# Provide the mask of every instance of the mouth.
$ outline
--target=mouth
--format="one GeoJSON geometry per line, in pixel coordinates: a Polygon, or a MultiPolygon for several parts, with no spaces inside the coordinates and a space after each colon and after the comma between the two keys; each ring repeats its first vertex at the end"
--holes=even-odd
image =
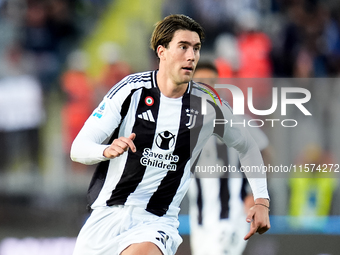
{"type": "Polygon", "coordinates": [[[182,69],[188,71],[192,72],[194,69],[194,68],[189,66],[187,67],[182,67],[182,69]]]}

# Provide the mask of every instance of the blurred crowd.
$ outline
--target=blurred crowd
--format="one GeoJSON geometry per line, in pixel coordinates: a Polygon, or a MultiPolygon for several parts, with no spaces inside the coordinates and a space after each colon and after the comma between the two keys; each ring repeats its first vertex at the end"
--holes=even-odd
{"type": "MultiPolygon", "coordinates": [[[[100,57],[106,64],[99,77],[92,77],[87,73],[88,55],[82,48],[82,43],[91,33],[109,4],[115,1],[103,0],[0,0],[0,146],[2,150],[0,160],[0,174],[17,167],[36,172],[40,170],[39,159],[43,153],[41,147],[42,129],[46,123],[55,114],[60,115],[63,138],[63,150],[66,159],[72,141],[84,122],[109,88],[132,71],[145,71],[154,67],[144,65],[145,70],[134,70],[125,62],[121,45],[114,41],[104,42],[98,50],[100,57]],[[56,91],[62,95],[61,113],[52,113],[47,110],[51,93],[56,91]]],[[[162,16],[172,13],[181,13],[189,15],[200,23],[205,29],[206,37],[202,50],[202,59],[213,59],[221,78],[301,78],[338,77],[340,73],[340,3],[335,0],[174,0],[162,1],[162,16]]],[[[271,96],[271,84],[260,86],[254,93],[258,101],[271,96]]],[[[328,129],[330,110],[325,105],[318,113],[325,120],[320,129],[323,134],[328,129]]],[[[334,88],[321,93],[319,97],[340,94],[339,89],[334,88]]],[[[329,150],[330,144],[319,144],[322,150],[329,150]]],[[[72,169],[80,169],[80,165],[72,165],[72,169]]],[[[155,57],[150,53],[150,59],[155,57]]]]}
{"type": "Polygon", "coordinates": [[[39,171],[39,155],[43,154],[41,147],[41,129],[52,116],[46,116],[51,91],[61,91],[68,88],[63,88],[62,76],[67,68],[67,60],[74,49],[78,47],[91,24],[101,15],[108,1],[100,0],[95,1],[43,0],[0,0],[0,145],[2,149],[2,155],[0,159],[0,173],[10,169],[23,168],[35,172],[39,171]]]}
{"type": "Polygon", "coordinates": [[[300,0],[271,0],[263,1],[257,0],[253,1],[245,0],[236,1],[230,0],[190,0],[186,1],[167,1],[164,7],[165,14],[180,12],[186,13],[198,21],[204,26],[207,37],[203,49],[218,54],[217,58],[221,56],[220,52],[216,52],[219,42],[218,37],[222,34],[227,34],[232,39],[236,40],[238,45],[239,62],[231,61],[232,70],[238,72],[244,77],[242,69],[249,65],[260,64],[264,69],[257,72],[246,74],[247,77],[262,77],[266,75],[270,77],[333,77],[339,75],[340,25],[340,4],[336,1],[300,0]]]}

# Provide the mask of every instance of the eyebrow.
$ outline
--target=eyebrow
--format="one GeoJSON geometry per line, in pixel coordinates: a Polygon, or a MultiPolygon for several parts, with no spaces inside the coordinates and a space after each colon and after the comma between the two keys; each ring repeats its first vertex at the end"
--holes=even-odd
{"type": "MultiPolygon", "coordinates": [[[[186,44],[191,46],[192,44],[190,42],[186,41],[179,41],[178,44],[186,44]]],[[[201,46],[201,42],[199,42],[193,45],[194,46],[201,46]]]]}

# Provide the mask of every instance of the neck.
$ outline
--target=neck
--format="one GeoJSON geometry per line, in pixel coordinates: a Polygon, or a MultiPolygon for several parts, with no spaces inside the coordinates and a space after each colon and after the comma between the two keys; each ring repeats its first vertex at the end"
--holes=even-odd
{"type": "Polygon", "coordinates": [[[188,83],[185,83],[177,84],[163,72],[159,71],[158,70],[157,77],[157,83],[160,90],[163,95],[170,98],[178,98],[182,96],[184,96],[183,95],[187,89],[188,85],[188,83]]]}

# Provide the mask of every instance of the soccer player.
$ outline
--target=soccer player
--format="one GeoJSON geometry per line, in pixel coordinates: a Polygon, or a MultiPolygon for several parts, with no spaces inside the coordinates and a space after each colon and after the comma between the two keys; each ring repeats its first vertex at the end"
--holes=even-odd
{"type": "MultiPolygon", "coordinates": [[[[248,184],[242,173],[235,173],[239,168],[239,162],[237,154],[233,148],[228,148],[214,136],[211,136],[202,151],[196,167],[200,168],[210,166],[234,166],[233,171],[222,173],[211,173],[197,174],[197,178],[192,181],[188,192],[189,204],[190,228],[190,237],[191,251],[192,255],[228,254],[235,255],[241,255],[246,247],[246,243],[243,239],[249,230],[249,224],[245,221],[246,217],[246,213],[254,204],[253,197],[248,184]]],[[[216,67],[212,61],[204,61],[198,63],[193,77],[194,81],[207,83],[212,86],[217,83],[220,83],[218,79],[219,75],[216,67]]],[[[258,146],[261,152],[268,158],[268,146],[269,142],[267,136],[258,128],[253,127],[248,129],[258,146]]]]}
{"type": "MultiPolygon", "coordinates": [[[[174,254],[182,240],[178,232],[178,220],[179,206],[189,186],[191,173],[190,169],[207,139],[215,132],[226,144],[238,150],[242,165],[260,167],[263,163],[259,150],[249,134],[237,128],[221,125],[217,128],[212,127],[215,117],[232,118],[231,109],[226,105],[212,105],[212,99],[208,99],[207,114],[201,114],[201,98],[205,92],[191,80],[200,55],[201,42],[204,37],[202,27],[192,19],[184,15],[169,15],[157,24],[151,37],[151,46],[159,59],[159,69],[130,75],[123,79],[110,90],[86,122],[73,143],[71,150],[71,158],[75,161],[86,164],[99,163],[89,187],[88,197],[92,212],[78,235],[74,255],[112,255],[117,254],[128,255],[132,254],[165,255],[174,254]]],[[[265,178],[251,178],[250,181],[256,204],[247,217],[252,226],[245,239],[247,239],[257,232],[261,234],[270,228],[268,213],[269,200],[265,178]]]]}

